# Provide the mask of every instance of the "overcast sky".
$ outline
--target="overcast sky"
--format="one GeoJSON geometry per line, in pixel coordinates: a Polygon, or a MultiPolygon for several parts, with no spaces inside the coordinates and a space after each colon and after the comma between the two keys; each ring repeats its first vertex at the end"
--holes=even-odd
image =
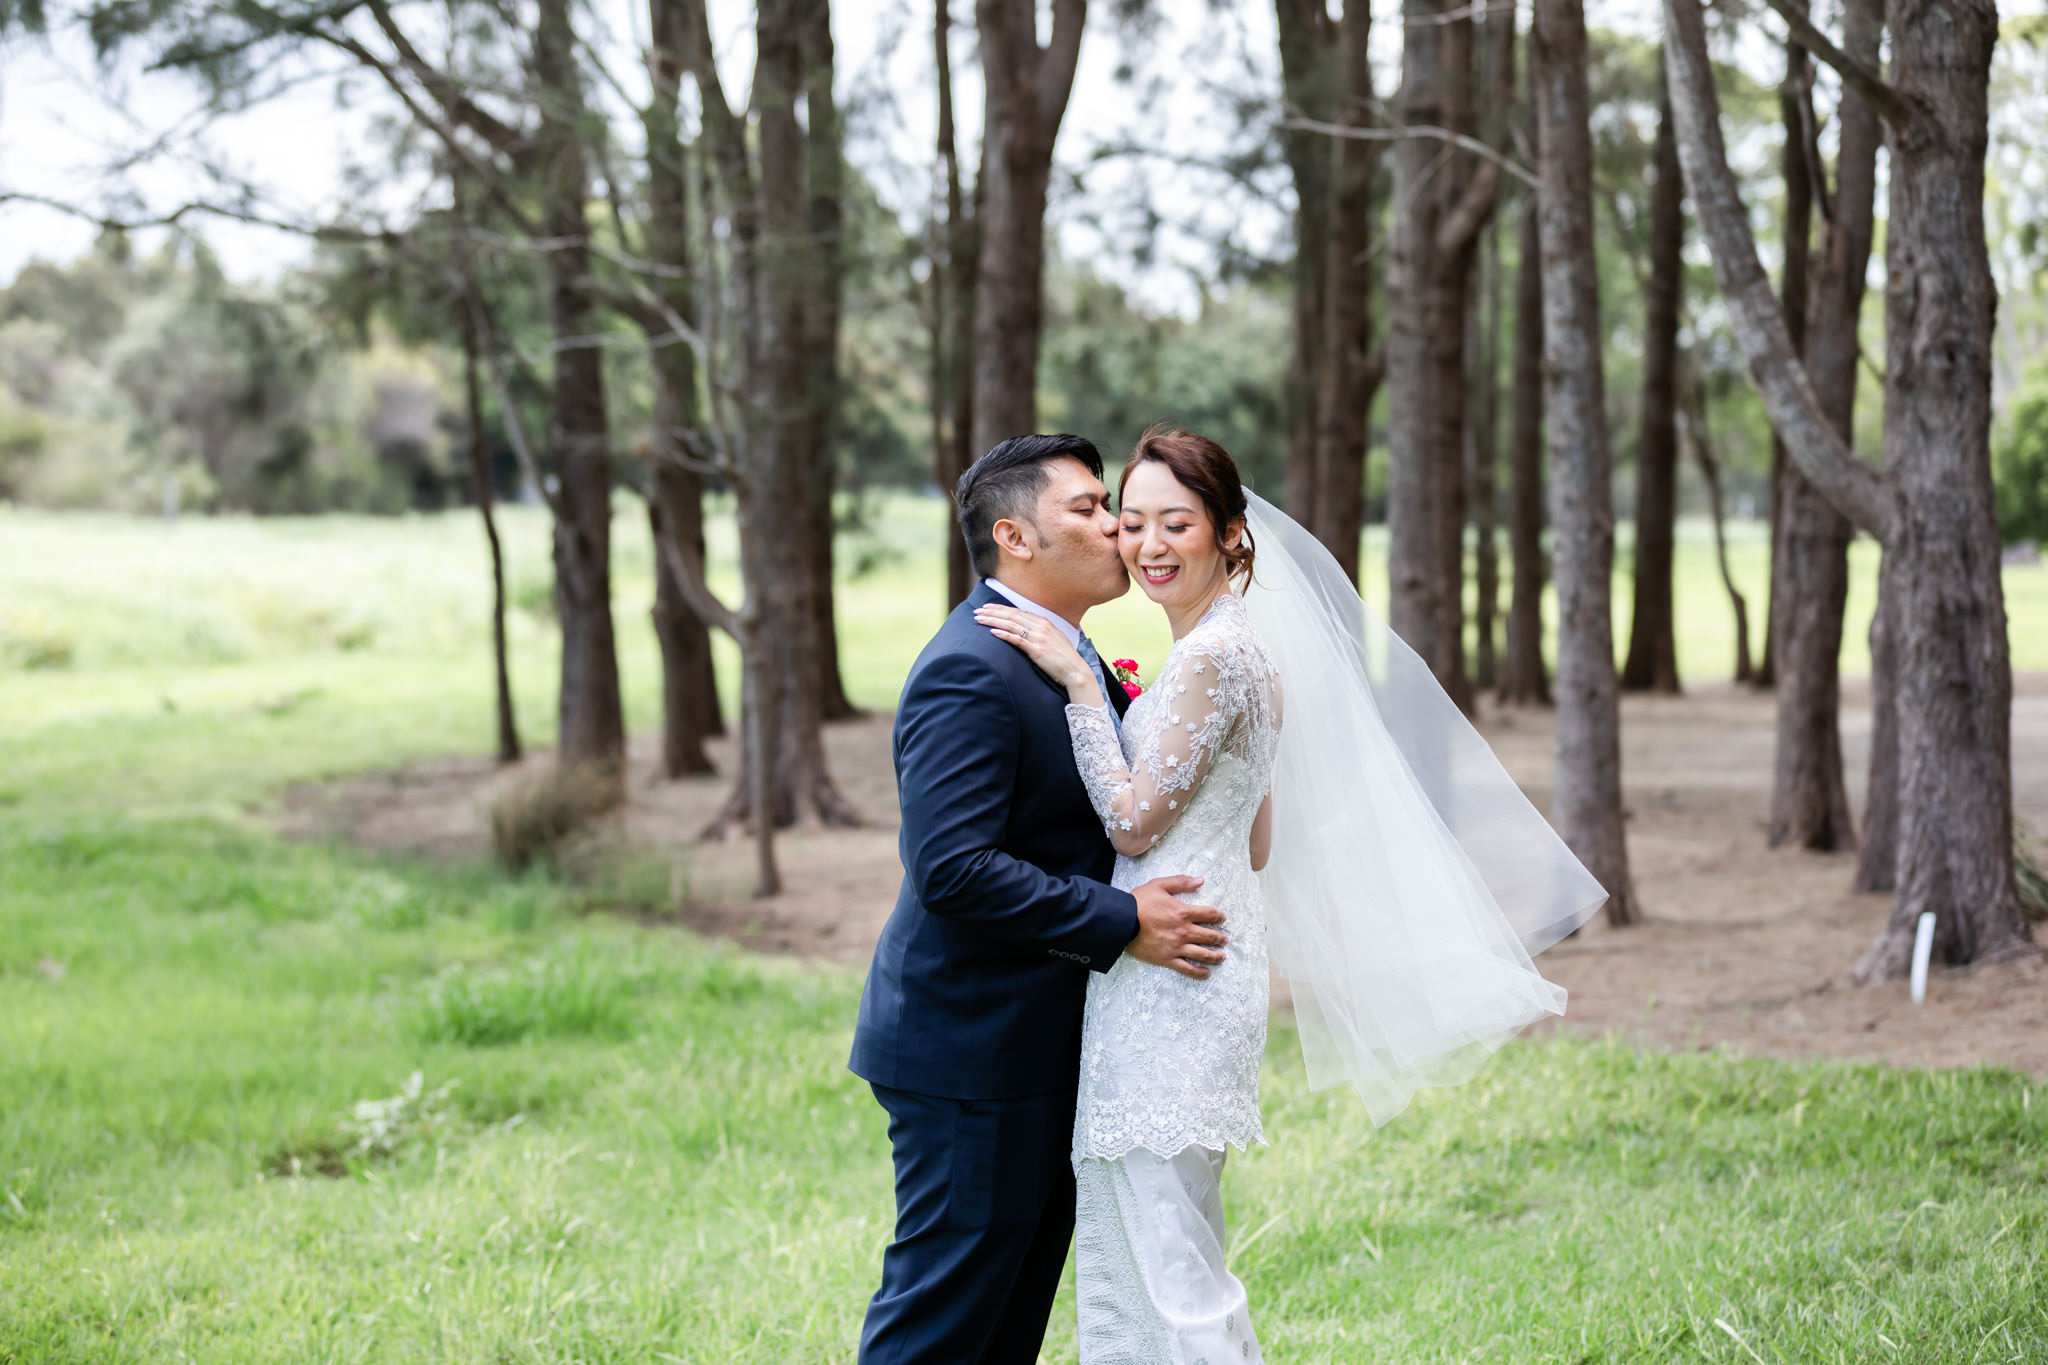
{"type": "MultiPolygon", "coordinates": [[[[1272,8],[1262,0],[1212,7],[1210,0],[1155,0],[1156,21],[1142,34],[1119,32],[1099,3],[1084,38],[1080,73],[1059,141],[1060,166],[1082,177],[1085,193],[1059,193],[1053,220],[1063,251],[1080,259],[1112,259],[1140,299],[1162,309],[1188,310],[1196,297],[1192,279],[1213,267],[1213,242],[1228,233],[1253,252],[1269,250],[1285,227],[1282,208],[1186,164],[1219,153],[1238,132],[1217,91],[1278,90],[1272,8]],[[1148,220],[1157,226],[1156,251],[1145,265],[1128,259],[1148,220]],[[1096,157],[1104,147],[1146,148],[1157,154],[1096,157]]],[[[378,86],[358,76],[339,105],[334,81],[301,70],[301,83],[194,132],[199,95],[182,77],[141,73],[131,61],[110,72],[98,68],[80,34],[0,45],[0,188],[34,191],[77,204],[107,205],[116,189],[134,197],[119,209],[125,216],[164,211],[194,195],[203,159],[262,189],[272,212],[311,223],[351,208],[349,169],[376,157],[373,120],[393,107],[378,86]]],[[[901,0],[837,0],[833,7],[841,99],[856,113],[850,153],[893,206],[913,218],[924,206],[935,122],[928,8],[901,0]]],[[[16,204],[0,206],[0,281],[32,258],[67,259],[90,245],[92,227],[52,210],[16,204]]],[[[246,280],[266,277],[306,257],[305,241],[277,231],[214,221],[201,227],[231,275],[246,280]]],[[[740,99],[752,61],[747,0],[713,0],[713,21],[732,98],[740,99]]],[[[632,57],[644,22],[640,8],[614,0],[594,0],[621,81],[636,83],[632,57]]],[[[970,31],[956,30],[955,67],[963,149],[974,146],[981,110],[970,31]]],[[[1593,0],[1591,22],[1647,35],[1657,28],[1654,0],[1593,0]]],[[[1382,3],[1374,43],[1383,92],[1392,88],[1399,55],[1399,9],[1382,3]]],[[[384,209],[399,213],[418,186],[386,183],[384,209]]]]}

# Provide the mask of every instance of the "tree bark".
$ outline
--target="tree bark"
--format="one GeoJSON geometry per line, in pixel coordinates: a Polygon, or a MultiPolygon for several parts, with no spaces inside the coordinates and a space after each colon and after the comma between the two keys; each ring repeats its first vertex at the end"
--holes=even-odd
{"type": "MultiPolygon", "coordinates": [[[[1280,134],[1295,191],[1291,353],[1285,390],[1288,431],[1285,502],[1288,512],[1313,532],[1318,516],[1320,418],[1317,405],[1326,374],[1322,359],[1331,295],[1326,282],[1331,258],[1331,180],[1344,155],[1320,134],[1293,128],[1280,134]]],[[[1283,96],[1288,109],[1322,122],[1351,109],[1339,92],[1340,71],[1348,71],[1347,42],[1329,16],[1326,0],[1275,0],[1283,96]]]]}
{"type": "Polygon", "coordinates": [[[1683,187],[1670,113],[1668,83],[1660,76],[1660,107],[1654,154],[1655,182],[1652,190],[1640,432],[1638,444],[1632,618],[1629,646],[1621,677],[1622,689],[1675,695],[1682,691],[1675,649],[1674,557],[1677,480],[1677,349],[1683,274],[1683,187]]]}
{"type": "Polygon", "coordinates": [[[648,475],[648,512],[656,546],[653,621],[662,656],[662,773],[671,780],[715,771],[704,748],[707,739],[724,733],[708,624],[693,608],[664,546],[687,558],[700,579],[704,573],[703,476],[692,463],[691,448],[701,448],[702,419],[696,353],[673,334],[675,320],[694,323],[697,317],[690,232],[689,190],[678,110],[684,59],[674,0],[649,0],[651,97],[643,117],[647,150],[646,192],[648,211],[643,250],[670,270],[650,278],[648,286],[661,304],[641,318],[650,338],[650,361],[654,386],[654,455],[648,475]]]}
{"type": "Polygon", "coordinates": [[[1622,926],[1641,920],[1629,868],[1621,801],[1618,686],[1614,665],[1611,608],[1613,521],[1594,242],[1586,28],[1580,0],[1535,0],[1532,29],[1533,87],[1539,122],[1539,239],[1543,281],[1545,404],[1550,449],[1556,452],[1552,497],[1559,632],[1557,675],[1558,708],[1554,817],[1564,840],[1608,891],[1607,922],[1622,926]]]}
{"type": "MultiPolygon", "coordinates": [[[[679,46],[698,87],[702,121],[703,164],[713,173],[724,218],[721,234],[710,188],[705,189],[705,252],[713,287],[706,291],[707,331],[725,344],[709,349],[713,364],[731,365],[731,374],[713,373],[709,386],[721,460],[735,494],[744,598],[740,611],[723,608],[681,554],[672,560],[678,576],[739,646],[742,661],[741,758],[734,791],[725,809],[704,831],[704,838],[724,837],[743,824],[750,824],[756,857],[756,897],[773,896],[782,889],[773,818],[755,818],[756,794],[773,790],[777,768],[779,681],[772,641],[776,629],[791,630],[789,619],[776,620],[769,583],[775,561],[766,506],[781,448],[772,422],[766,340],[764,207],[744,128],[725,99],[703,0],[672,0],[679,46]],[[736,390],[742,399],[736,421],[720,396],[736,390]],[[726,281],[716,278],[720,246],[724,251],[726,281]],[[728,315],[734,336],[724,339],[728,315]]],[[[792,45],[786,38],[763,44],[762,31],[788,16],[788,0],[777,8],[757,8],[757,82],[794,84],[792,45]]],[[[793,135],[784,124],[772,141],[780,152],[793,158],[793,135]]],[[[784,199],[800,198],[785,187],[784,199]]]]}
{"type": "MultiPolygon", "coordinates": [[[[807,326],[817,274],[815,228],[807,181],[812,153],[796,115],[796,99],[805,93],[804,34],[829,21],[824,0],[764,0],[758,7],[753,107],[759,119],[760,257],[760,357],[749,387],[754,411],[752,491],[742,528],[750,532],[762,596],[766,667],[757,683],[763,733],[774,733],[773,789],[766,809],[777,825],[791,825],[806,806],[828,824],[860,823],[829,774],[823,746],[824,698],[815,561],[808,555],[791,555],[776,528],[787,523],[789,509],[809,508],[816,483],[812,335],[807,326]]],[[[749,781],[749,816],[759,820],[763,803],[749,781]]]]}
{"type": "Polygon", "coordinates": [[[1496,643],[1499,590],[1498,522],[1499,512],[1498,465],[1498,341],[1501,311],[1500,302],[1499,222],[1496,216],[1483,241],[1479,265],[1479,285],[1469,309],[1468,343],[1475,382],[1472,398],[1473,420],[1467,441],[1470,457],[1469,479],[1472,490],[1472,522],[1475,533],[1474,684],[1481,691],[1495,688],[1500,678],[1496,643]]]}
{"type": "Polygon", "coordinates": [[[1036,430],[1035,384],[1043,314],[1044,218],[1054,143],[1071,89],[1087,0],[1053,0],[1053,24],[1049,44],[1041,49],[1036,38],[1036,0],[977,0],[985,96],[983,152],[978,184],[980,241],[974,326],[973,447],[982,452],[1009,437],[1036,430]]]}
{"type": "Polygon", "coordinates": [[[807,462],[810,466],[807,539],[822,716],[828,721],[849,719],[860,715],[844,688],[836,628],[834,553],[836,522],[833,499],[838,485],[835,439],[841,387],[838,351],[844,286],[843,179],[842,130],[834,93],[835,58],[828,0],[812,0],[799,8],[800,44],[807,141],[806,181],[810,277],[804,300],[804,344],[809,385],[807,462]]]}
{"type": "MultiPolygon", "coordinates": [[[[1337,558],[1354,584],[1359,576],[1368,416],[1379,383],[1381,360],[1371,352],[1371,262],[1372,182],[1377,160],[1377,144],[1356,139],[1331,138],[1326,149],[1331,170],[1327,190],[1326,260],[1319,293],[1312,300],[1320,309],[1323,331],[1318,351],[1320,373],[1315,402],[1314,489],[1310,527],[1337,558]]],[[[1368,0],[1348,0],[1337,30],[1338,119],[1348,126],[1369,126],[1375,106],[1368,50],[1370,15],[1368,0]]]]}
{"type": "Polygon", "coordinates": [[[1858,967],[1862,978],[1905,976],[1919,913],[1936,912],[1935,955],[1957,965],[2018,955],[2032,944],[2014,884],[2010,722],[2012,686],[1989,450],[1992,336],[1997,295],[1988,262],[1983,213],[1990,60],[1999,31],[1996,10],[1988,0],[1958,0],[1948,5],[1899,6],[1893,28],[1894,83],[1925,112],[1893,139],[1886,241],[1886,373],[1883,466],[1899,487],[1902,524],[1886,544],[1899,629],[1896,694],[1900,775],[1897,892],[1891,923],[1858,967]]]}
{"type": "MultiPolygon", "coordinates": [[[[662,774],[670,780],[716,772],[705,748],[706,740],[723,732],[709,628],[689,606],[683,587],[665,555],[656,554],[655,600],[651,614],[662,657],[662,774]]],[[[648,505],[650,530],[658,546],[667,541],[678,553],[692,557],[701,575],[705,559],[701,475],[659,459],[651,466],[648,505]]]]}
{"type": "Polygon", "coordinates": [[[600,348],[589,339],[599,330],[589,281],[591,275],[585,216],[589,184],[581,124],[583,108],[569,0],[540,0],[531,65],[538,89],[544,226],[552,244],[546,254],[550,322],[555,341],[549,442],[557,455],[560,512],[553,529],[556,598],[562,634],[558,751],[561,761],[622,769],[626,749],[611,604],[609,439],[600,348]]]}
{"type": "Polygon", "coordinates": [[[1542,407],[1543,393],[1543,295],[1536,195],[1526,189],[1522,194],[1511,410],[1510,454],[1512,486],[1509,520],[1512,590],[1505,634],[1506,647],[1499,699],[1507,705],[1550,706],[1552,699],[1543,648],[1542,600],[1547,573],[1543,547],[1544,507],[1542,407]]]}
{"type": "MultiPolygon", "coordinates": [[[[745,670],[743,764],[731,800],[705,833],[714,838],[744,823],[752,826],[758,851],[757,895],[773,895],[781,886],[771,836],[809,807],[827,824],[859,823],[830,777],[823,746],[813,569],[806,556],[788,552],[789,509],[807,507],[811,445],[805,294],[814,275],[807,183],[809,147],[795,110],[804,82],[803,31],[823,0],[769,0],[757,7],[752,105],[759,131],[751,141],[725,99],[702,7],[690,8],[690,64],[698,84],[709,160],[716,168],[726,215],[725,232],[713,235],[727,257],[737,335],[729,345],[739,382],[712,384],[714,398],[737,387],[743,410],[724,456],[738,504],[745,605],[739,613],[719,606],[680,556],[676,560],[691,588],[740,643],[745,670]]],[[[714,335],[725,307],[713,299],[714,335]]]]}
{"type": "MultiPolygon", "coordinates": [[[[1479,221],[1468,217],[1468,193],[1498,182],[1492,166],[1468,174],[1468,159],[1427,138],[1409,137],[1394,144],[1396,212],[1389,270],[1389,429],[1388,517],[1391,625],[1425,660],[1455,702],[1469,713],[1473,702],[1463,642],[1464,431],[1466,400],[1465,340],[1466,304],[1479,221]]],[[[1467,136],[1472,132],[1473,32],[1469,8],[1447,0],[1405,0],[1400,124],[1407,127],[1438,126],[1467,136]]]]}
{"type": "Polygon", "coordinates": [[[935,480],[955,513],[947,527],[946,607],[949,611],[963,601],[973,588],[971,562],[953,501],[955,487],[972,460],[972,359],[976,258],[975,230],[963,194],[955,132],[950,44],[949,0],[936,0],[934,31],[938,103],[937,153],[945,182],[946,214],[942,236],[935,250],[931,284],[933,304],[933,428],[935,480]]]}
{"type": "Polygon", "coordinates": [[[1883,474],[1858,460],[1824,413],[1767,287],[1722,142],[1698,0],[1665,0],[1682,158],[1719,279],[1766,408],[1802,471],[1836,506],[1883,543],[1896,592],[1899,795],[1898,888],[1889,925],[1855,970],[1862,981],[1905,974],[1919,915],[1935,914],[1935,954],[1946,963],[1994,960],[2034,952],[2013,879],[2010,754],[2011,679],[1989,458],[1991,336],[1995,296],[1984,235],[1983,204],[1990,59],[1997,35],[1997,12],[1986,0],[1899,7],[1893,11],[1894,80],[1888,85],[1865,63],[1839,52],[1821,52],[1885,117],[1893,129],[1887,249],[1885,459],[1883,474]]]}
{"type": "Polygon", "coordinates": [[[1868,635],[1872,669],[1870,684],[1871,732],[1863,832],[1853,889],[1863,892],[1894,891],[1897,884],[1899,813],[1899,724],[1897,711],[1898,629],[1895,618],[1900,589],[1893,579],[1894,557],[1886,551],[1880,565],[1878,599],[1868,635]]]}
{"type": "MultiPolygon", "coordinates": [[[[1779,92],[1783,138],[1780,163],[1786,210],[1782,230],[1783,259],[1780,297],[1794,348],[1803,350],[1806,322],[1814,168],[1809,165],[1805,121],[1810,105],[1811,68],[1804,48],[1795,41],[1786,43],[1787,72],[1779,92]]],[[[1771,554],[1764,651],[1754,682],[1762,689],[1776,686],[1779,639],[1788,606],[1788,568],[1782,542],[1785,497],[1784,478],[1788,465],[1783,438],[1773,429],[1769,515],[1771,554]]]]}
{"type": "Polygon", "coordinates": [[[1738,684],[1751,682],[1754,672],[1750,646],[1750,632],[1746,598],[1736,585],[1729,563],[1725,535],[1725,508],[1719,462],[1713,448],[1706,416],[1704,397],[1696,380],[1681,384],[1681,411],[1682,435],[1694,454],[1709,495],[1718,570],[1730,599],[1736,641],[1734,679],[1738,684]]]}
{"type": "MultiPolygon", "coordinates": [[[[1442,279],[1436,258],[1436,226],[1443,214],[1447,183],[1454,179],[1451,154],[1423,138],[1407,138],[1393,145],[1394,197],[1402,209],[1392,220],[1387,286],[1389,310],[1387,356],[1389,464],[1387,478],[1389,541],[1390,625],[1428,663],[1440,682],[1452,673],[1449,651],[1440,634],[1437,535],[1442,526],[1437,510],[1441,496],[1439,423],[1446,388],[1463,400],[1461,377],[1451,365],[1462,366],[1463,309],[1445,317],[1442,279]],[[1446,338],[1459,353],[1454,362],[1444,356],[1446,338]]],[[[1398,118],[1401,125],[1445,125],[1442,0],[1403,0],[1404,32],[1398,118]]],[[[1462,708],[1467,704],[1460,691],[1451,693],[1462,708]]]]}
{"type": "Polygon", "coordinates": [[[509,678],[503,552],[494,512],[495,495],[487,458],[479,366],[479,345],[470,296],[474,288],[465,263],[463,274],[464,296],[458,308],[457,328],[463,351],[467,430],[465,443],[473,492],[488,544],[492,579],[492,627],[498,762],[502,765],[518,762],[522,754],[509,678]]]}
{"type": "MultiPolygon", "coordinates": [[[[1776,646],[1777,738],[1769,843],[1825,851],[1854,847],[1857,840],[1846,791],[1840,736],[1839,662],[1848,583],[1847,549],[1854,528],[1793,464],[1781,472],[1777,550],[1783,626],[1776,646]]],[[[1834,193],[1820,196],[1823,224],[1804,325],[1805,363],[1821,408],[1845,443],[1852,443],[1861,307],[1873,231],[1876,155],[1883,136],[1879,116],[1860,96],[1845,88],[1841,98],[1834,193]]],[[[1844,7],[1845,47],[1857,59],[1876,65],[1882,26],[1881,0],[1848,0],[1844,7]]],[[[1812,117],[1810,101],[1801,100],[1801,119],[1812,117]]],[[[1820,166],[1809,167],[1820,183],[1820,166]]]]}

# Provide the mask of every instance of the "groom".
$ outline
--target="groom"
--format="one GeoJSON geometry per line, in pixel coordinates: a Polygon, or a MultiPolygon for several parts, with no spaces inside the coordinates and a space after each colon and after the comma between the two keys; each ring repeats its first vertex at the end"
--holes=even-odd
{"type": "MultiPolygon", "coordinates": [[[[1222,913],[1174,899],[1200,885],[1196,877],[1161,877],[1127,893],[1108,886],[1115,855],[1074,766],[1062,688],[972,618],[976,606],[1003,601],[1043,618],[1101,666],[1078,624],[1086,611],[1128,590],[1099,455],[1091,442],[1073,435],[1026,435],[1001,442],[972,464],[956,490],[957,511],[979,584],[912,665],[893,730],[905,882],[876,949],[861,1005],[849,1067],[870,1084],[889,1117],[899,1216],[861,1336],[860,1365],[1031,1365],[1036,1359],[1073,1230],[1075,1196],[1070,1157],[1087,971],[1108,971],[1122,953],[1202,979],[1223,957],[1222,913]]],[[[1106,672],[1103,687],[1120,715],[1129,697],[1106,672]]]]}

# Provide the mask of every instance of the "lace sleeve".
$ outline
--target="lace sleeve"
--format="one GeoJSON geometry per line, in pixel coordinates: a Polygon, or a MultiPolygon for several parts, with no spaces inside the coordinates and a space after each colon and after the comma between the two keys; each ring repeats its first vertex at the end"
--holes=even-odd
{"type": "Polygon", "coordinates": [[[1214,760],[1232,734],[1242,709],[1225,652],[1197,644],[1172,660],[1167,674],[1154,685],[1159,691],[1137,740],[1135,771],[1126,762],[1105,706],[1087,707],[1069,704],[1066,711],[1080,773],[1112,842],[1120,852],[1136,855],[1158,842],[1191,801],[1214,760]]]}

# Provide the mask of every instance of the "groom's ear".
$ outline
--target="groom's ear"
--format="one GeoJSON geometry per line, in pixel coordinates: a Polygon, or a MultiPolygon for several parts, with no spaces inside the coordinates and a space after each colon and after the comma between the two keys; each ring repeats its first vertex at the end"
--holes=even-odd
{"type": "Polygon", "coordinates": [[[1021,560],[1028,561],[1034,556],[1030,539],[1021,523],[1008,517],[996,521],[991,529],[991,537],[999,550],[1021,560]]]}

